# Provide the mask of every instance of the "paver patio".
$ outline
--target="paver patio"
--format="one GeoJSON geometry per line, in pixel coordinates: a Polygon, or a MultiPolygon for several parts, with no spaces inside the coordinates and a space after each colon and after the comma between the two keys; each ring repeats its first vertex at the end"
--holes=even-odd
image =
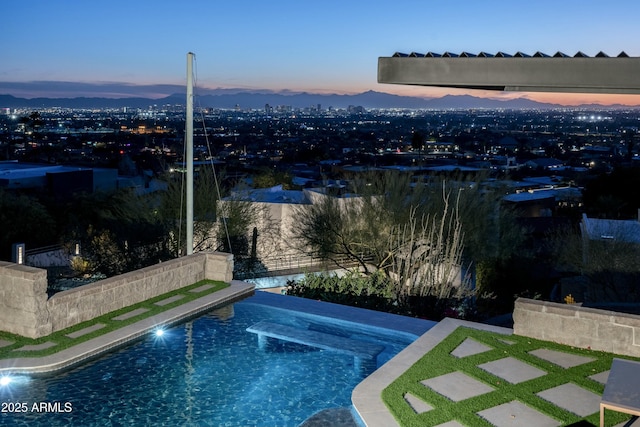
{"type": "MultiPolygon", "coordinates": [[[[380,369],[363,381],[354,391],[352,398],[355,408],[368,427],[400,425],[382,400],[383,391],[398,393],[404,386],[392,388],[395,380],[404,375],[424,356],[432,354],[434,358],[449,357],[431,365],[435,369],[415,368],[414,374],[424,376],[407,392],[401,393],[402,400],[414,417],[413,425],[447,427],[464,425],[521,426],[562,426],[579,422],[583,425],[597,425],[601,397],[609,372],[605,362],[615,355],[566,347],[516,336],[510,337],[512,330],[446,318],[380,369]],[[461,326],[474,330],[493,332],[493,337],[483,332],[460,338],[466,332],[459,332],[453,339],[446,340],[461,326]],[[489,338],[476,339],[483,334],[489,338]],[[499,333],[509,338],[500,338],[499,333]]],[[[640,421],[628,420],[628,416],[610,415],[615,427],[630,426],[640,427],[640,421]]]]}

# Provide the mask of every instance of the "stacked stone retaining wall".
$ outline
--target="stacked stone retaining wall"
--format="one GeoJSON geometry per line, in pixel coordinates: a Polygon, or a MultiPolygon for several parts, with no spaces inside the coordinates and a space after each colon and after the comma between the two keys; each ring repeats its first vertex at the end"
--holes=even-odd
{"type": "Polygon", "coordinates": [[[199,253],[169,261],[58,293],[48,299],[47,292],[47,277],[46,270],[0,261],[0,329],[9,332],[32,338],[38,338],[110,312],[192,284],[204,279],[216,280],[230,282],[233,277],[233,255],[224,253],[199,253]]]}
{"type": "Polygon", "coordinates": [[[550,302],[520,298],[516,300],[513,316],[515,334],[563,344],[581,348],[585,348],[636,357],[640,357],[640,316],[606,310],[584,307],[577,305],[556,303],[550,302]]]}
{"type": "Polygon", "coordinates": [[[6,331],[33,338],[49,334],[50,328],[47,306],[47,271],[42,269],[6,262],[0,261],[0,329],[6,331]]]}

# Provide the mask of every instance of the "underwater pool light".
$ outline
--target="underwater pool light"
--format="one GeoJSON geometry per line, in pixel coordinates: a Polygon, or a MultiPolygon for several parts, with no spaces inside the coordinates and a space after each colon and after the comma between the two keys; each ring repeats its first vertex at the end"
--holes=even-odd
{"type": "Polygon", "coordinates": [[[164,329],[160,328],[159,328],[155,330],[155,333],[156,337],[161,337],[163,336],[165,332],[164,329]]]}
{"type": "Polygon", "coordinates": [[[10,384],[12,380],[13,379],[9,376],[3,375],[5,376],[0,377],[0,386],[6,386],[10,384]]]}

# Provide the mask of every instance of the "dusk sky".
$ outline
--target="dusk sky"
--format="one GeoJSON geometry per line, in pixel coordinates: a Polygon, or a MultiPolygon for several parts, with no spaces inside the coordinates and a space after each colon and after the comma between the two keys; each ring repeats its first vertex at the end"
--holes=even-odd
{"type": "Polygon", "coordinates": [[[538,0],[529,2],[508,0],[395,0],[391,1],[329,0],[251,0],[126,0],[36,0],[22,1],[0,0],[0,93],[23,97],[126,96],[160,97],[179,92],[186,82],[186,54],[190,51],[196,53],[197,89],[234,88],[301,91],[327,93],[357,93],[369,90],[414,96],[437,97],[448,93],[495,97],[522,97],[568,104],[592,102],[640,105],[640,96],[583,95],[483,92],[377,84],[377,58],[398,52],[522,52],[530,54],[540,51],[550,54],[560,51],[573,56],[578,50],[592,56],[602,51],[614,57],[623,50],[630,56],[640,56],[640,2],[633,0],[592,1],[588,0],[538,0]]]}

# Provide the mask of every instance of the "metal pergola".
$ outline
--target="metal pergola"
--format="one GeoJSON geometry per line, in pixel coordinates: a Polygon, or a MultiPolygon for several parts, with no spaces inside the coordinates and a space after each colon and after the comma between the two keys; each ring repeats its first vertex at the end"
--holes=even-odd
{"type": "Polygon", "coordinates": [[[553,55],[548,55],[540,52],[530,55],[519,52],[512,55],[501,52],[494,54],[482,52],[475,54],[464,52],[458,54],[447,52],[441,54],[430,52],[423,54],[414,52],[409,54],[397,53],[390,57],[379,57],[378,62],[378,83],[506,91],[585,93],[630,94],[640,94],[640,57],[631,57],[622,51],[618,56],[611,57],[601,52],[592,58],[580,52],[571,57],[560,52],[553,55]]]}

